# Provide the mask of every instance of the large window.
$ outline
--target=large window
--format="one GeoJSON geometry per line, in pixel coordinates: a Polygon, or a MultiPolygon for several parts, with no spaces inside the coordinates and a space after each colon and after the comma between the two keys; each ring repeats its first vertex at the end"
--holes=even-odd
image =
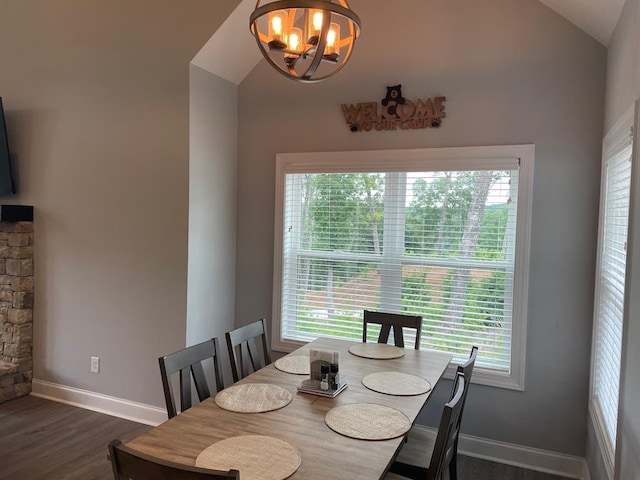
{"type": "MultiPolygon", "coordinates": [[[[451,352],[459,362],[468,357],[472,344],[480,347],[475,379],[489,384],[523,389],[526,318],[526,289],[533,146],[499,147],[278,155],[276,248],[273,349],[288,351],[321,335],[360,340],[364,308],[423,316],[422,347],[451,352]]],[[[372,340],[378,335],[372,330],[372,340]]]]}
{"type": "Polygon", "coordinates": [[[590,409],[609,478],[613,477],[618,417],[622,348],[625,312],[627,258],[627,245],[631,188],[633,141],[634,111],[632,107],[604,138],[598,257],[594,319],[590,409]]]}

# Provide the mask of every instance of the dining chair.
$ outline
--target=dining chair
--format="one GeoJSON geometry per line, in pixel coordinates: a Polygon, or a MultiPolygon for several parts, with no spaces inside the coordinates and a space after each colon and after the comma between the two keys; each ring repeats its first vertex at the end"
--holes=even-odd
{"type": "Polygon", "coordinates": [[[432,453],[428,468],[398,461],[394,461],[390,468],[390,473],[385,476],[385,480],[398,480],[402,479],[423,480],[443,480],[445,472],[449,471],[449,466],[453,459],[454,451],[454,446],[458,433],[457,427],[462,410],[463,400],[468,384],[463,373],[457,372],[454,384],[454,394],[449,402],[445,405],[436,437],[435,445],[432,453]]]}
{"type": "Polygon", "coordinates": [[[404,348],[404,344],[403,327],[416,329],[414,349],[418,350],[420,346],[420,342],[423,317],[382,312],[364,310],[363,337],[363,342],[367,343],[367,328],[369,324],[379,324],[381,327],[378,339],[378,343],[388,343],[389,335],[392,327],[393,329],[395,346],[404,348]]]}
{"type": "Polygon", "coordinates": [[[265,318],[233,330],[226,333],[226,338],[234,383],[251,374],[250,367],[254,372],[271,363],[270,354],[267,343],[267,328],[265,318]],[[259,337],[262,354],[261,356],[255,340],[259,337]]]}
{"type": "MultiPolygon", "coordinates": [[[[423,452],[431,452],[434,448],[433,439],[423,428],[412,428],[407,437],[407,444],[403,446],[397,457],[398,462],[409,463],[418,461],[420,466],[427,467],[428,457],[424,459],[423,452]]],[[[458,443],[461,421],[463,416],[467,395],[470,387],[472,374],[478,351],[478,347],[474,346],[468,359],[465,363],[457,366],[457,373],[463,373],[466,383],[466,387],[463,394],[461,411],[456,428],[453,456],[449,464],[449,480],[457,480],[457,463],[458,443]]],[[[450,397],[453,398],[457,386],[454,384],[450,397]]]]}
{"type": "Polygon", "coordinates": [[[179,372],[180,392],[180,411],[183,412],[192,406],[192,378],[200,402],[211,396],[209,386],[205,374],[202,362],[209,359],[213,359],[213,372],[216,384],[216,391],[220,391],[225,387],[218,363],[218,353],[219,349],[216,337],[206,341],[159,358],[159,363],[168,415],[170,419],[178,414],[171,378],[172,374],[179,372]]]}
{"type": "Polygon", "coordinates": [[[114,440],[108,444],[114,480],[153,480],[157,479],[170,480],[227,480],[231,479],[240,480],[239,470],[221,471],[175,463],[159,459],[134,450],[122,444],[121,440],[114,440]]]}
{"type": "Polygon", "coordinates": [[[463,394],[461,411],[456,428],[456,432],[454,446],[453,457],[449,465],[449,480],[457,480],[457,467],[458,443],[460,427],[466,401],[467,394],[469,390],[472,375],[478,352],[478,346],[473,346],[468,360],[463,364],[457,366],[457,373],[463,373],[467,386],[463,394]]]}

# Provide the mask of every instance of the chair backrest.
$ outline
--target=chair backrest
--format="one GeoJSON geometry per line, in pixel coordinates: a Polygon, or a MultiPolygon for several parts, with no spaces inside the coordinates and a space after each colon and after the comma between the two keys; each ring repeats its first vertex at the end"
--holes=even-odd
{"type": "MultiPolygon", "coordinates": [[[[459,431],[462,415],[464,411],[464,407],[466,403],[466,399],[470,384],[474,367],[478,352],[478,347],[473,345],[469,359],[463,364],[457,367],[457,373],[462,373],[464,376],[466,384],[467,383],[462,400],[462,412],[459,419],[457,427],[459,431]]],[[[453,394],[456,392],[452,392],[452,396],[453,394]]]]}
{"type": "MultiPolygon", "coordinates": [[[[457,366],[457,374],[463,374],[465,379],[466,385],[461,402],[462,403],[461,410],[456,426],[453,456],[450,467],[454,472],[457,472],[457,465],[458,439],[467,396],[470,387],[472,375],[478,352],[478,347],[473,345],[469,359],[463,364],[457,366]]],[[[452,398],[455,394],[455,390],[456,386],[454,383],[454,389],[451,394],[452,398]]],[[[453,473],[452,479],[457,478],[457,473],[453,473]]]]}
{"type": "Polygon", "coordinates": [[[108,447],[115,480],[153,480],[157,479],[170,480],[227,480],[231,479],[240,480],[239,470],[220,471],[179,464],[158,459],[134,450],[124,445],[118,440],[113,440],[108,447]]]}
{"type": "Polygon", "coordinates": [[[233,379],[236,382],[249,375],[252,371],[256,371],[265,366],[271,363],[270,353],[267,343],[267,328],[265,318],[238,328],[226,333],[226,338],[233,379]],[[256,342],[256,338],[260,338],[263,358],[261,358],[256,342]]]}
{"type": "Polygon", "coordinates": [[[193,380],[199,400],[202,401],[211,395],[202,364],[204,360],[213,359],[213,368],[217,391],[223,390],[224,386],[223,378],[218,366],[218,342],[216,337],[205,342],[191,346],[176,352],[159,358],[160,369],[163,385],[168,417],[171,418],[177,415],[177,408],[171,378],[172,374],[179,372],[180,390],[180,412],[184,411],[192,406],[192,399],[191,395],[192,389],[191,378],[193,380]]]}
{"type": "Polygon", "coordinates": [[[442,480],[444,471],[448,471],[449,465],[455,456],[455,448],[458,432],[459,419],[462,413],[463,397],[468,386],[468,381],[465,379],[464,374],[457,372],[454,384],[454,394],[450,401],[445,405],[443,412],[427,474],[427,480],[442,480]]]}
{"type": "Polygon", "coordinates": [[[369,311],[365,309],[364,313],[363,336],[363,342],[366,343],[367,339],[367,328],[368,324],[377,324],[381,325],[378,343],[387,343],[391,329],[393,327],[395,346],[404,348],[403,327],[416,329],[414,349],[418,350],[420,346],[420,342],[422,326],[422,317],[390,313],[369,311]]]}

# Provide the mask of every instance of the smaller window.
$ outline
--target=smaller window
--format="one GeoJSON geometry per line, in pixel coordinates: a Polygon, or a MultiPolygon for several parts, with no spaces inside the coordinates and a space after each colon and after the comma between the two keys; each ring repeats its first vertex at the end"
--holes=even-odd
{"type": "Polygon", "coordinates": [[[591,395],[590,409],[609,478],[613,478],[617,431],[623,334],[625,319],[626,280],[627,262],[627,245],[631,190],[632,158],[633,147],[634,107],[621,118],[604,139],[601,190],[600,216],[592,354],[591,395]]]}

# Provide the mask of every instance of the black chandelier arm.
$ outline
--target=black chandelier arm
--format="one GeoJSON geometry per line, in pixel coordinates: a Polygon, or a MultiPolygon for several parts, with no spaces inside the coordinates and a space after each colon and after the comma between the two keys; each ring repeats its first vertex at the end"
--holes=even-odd
{"type": "Polygon", "coordinates": [[[316,83],[324,80],[335,75],[346,65],[347,57],[344,62],[339,64],[335,70],[330,73],[320,77],[309,78],[299,77],[291,77],[285,74],[288,78],[299,81],[303,83],[316,83]]]}
{"type": "Polygon", "coordinates": [[[344,68],[350,57],[353,49],[353,43],[349,48],[342,62],[329,74],[320,77],[312,78],[300,76],[295,69],[295,65],[297,62],[297,58],[293,61],[287,64],[287,70],[284,70],[279,64],[274,61],[263,46],[261,42],[257,39],[258,46],[264,57],[271,66],[286,78],[298,81],[302,83],[317,83],[326,79],[334,75],[344,68]]]}
{"type": "MultiPolygon", "coordinates": [[[[256,35],[256,39],[259,49],[264,57],[270,65],[287,78],[291,78],[290,74],[284,70],[281,66],[274,61],[269,54],[269,53],[264,47],[258,36],[256,35]]],[[[290,70],[294,67],[288,65],[288,69],[290,70]]],[[[295,73],[295,68],[294,71],[295,73]]]]}

